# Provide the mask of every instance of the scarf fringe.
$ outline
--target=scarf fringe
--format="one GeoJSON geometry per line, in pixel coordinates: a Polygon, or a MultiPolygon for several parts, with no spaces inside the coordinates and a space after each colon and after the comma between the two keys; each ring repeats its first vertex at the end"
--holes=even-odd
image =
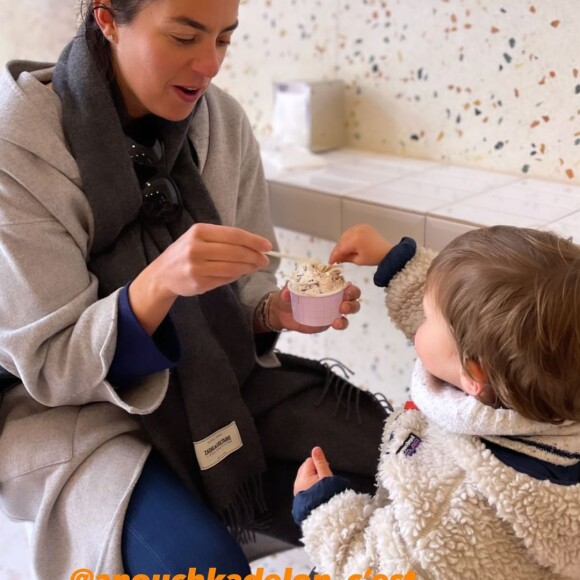
{"type": "Polygon", "coordinates": [[[346,420],[350,420],[351,408],[351,403],[354,399],[355,410],[358,424],[362,424],[362,419],[360,411],[360,398],[362,392],[366,392],[374,398],[377,403],[381,405],[387,417],[395,410],[385,395],[381,393],[373,393],[366,391],[354,385],[350,381],[350,377],[354,375],[353,371],[337,359],[326,357],[318,361],[322,366],[326,368],[326,379],[321,396],[315,405],[319,406],[331,390],[333,390],[336,401],[334,416],[337,416],[340,407],[346,407],[346,420]],[[341,372],[343,376],[339,376],[334,369],[336,369],[341,372]]]}
{"type": "Polygon", "coordinates": [[[371,393],[374,397],[381,405],[385,411],[388,418],[394,411],[394,407],[386,396],[382,393],[378,392],[379,393],[371,393]]]}
{"type": "Polygon", "coordinates": [[[246,544],[250,542],[255,542],[255,532],[266,531],[271,523],[271,518],[265,501],[261,474],[250,477],[243,482],[230,505],[224,509],[221,515],[222,519],[236,540],[242,544],[246,544]]]}

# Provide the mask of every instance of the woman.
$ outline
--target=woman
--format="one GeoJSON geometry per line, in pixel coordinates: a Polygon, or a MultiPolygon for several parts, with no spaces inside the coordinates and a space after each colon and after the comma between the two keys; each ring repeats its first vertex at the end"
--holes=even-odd
{"type": "MultiPolygon", "coordinates": [[[[321,401],[322,365],[272,354],[278,331],[320,332],[293,321],[286,291],[278,291],[266,253],[275,244],[257,143],[238,104],[210,83],[220,68],[238,18],[238,0],[94,0],[86,6],[82,32],[66,47],[56,65],[10,62],[0,80],[0,248],[0,364],[13,379],[0,405],[0,492],[5,511],[16,520],[33,521],[34,570],[41,579],[65,578],[78,568],[89,568],[96,574],[187,574],[189,566],[204,574],[213,567],[222,573],[249,573],[247,561],[236,539],[257,528],[295,542],[299,532],[288,524],[293,471],[312,442],[302,436],[312,432],[327,449],[344,436],[352,443],[349,455],[340,441],[335,466],[359,474],[362,488],[372,486],[383,412],[371,398],[361,397],[362,427],[331,417],[336,401],[321,401]]],[[[345,290],[342,314],[357,312],[360,291],[354,285],[345,290]]],[[[348,324],[343,317],[331,326],[341,330],[348,324]]]]}

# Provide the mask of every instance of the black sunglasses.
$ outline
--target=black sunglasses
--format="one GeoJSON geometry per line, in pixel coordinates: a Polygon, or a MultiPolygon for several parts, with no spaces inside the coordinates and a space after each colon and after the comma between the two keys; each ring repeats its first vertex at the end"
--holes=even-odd
{"type": "Polygon", "coordinates": [[[142,194],[143,198],[142,213],[147,219],[156,221],[171,222],[179,217],[183,208],[183,202],[177,185],[170,175],[166,168],[165,148],[162,142],[157,139],[152,147],[146,147],[128,138],[128,148],[130,157],[133,163],[155,169],[155,175],[146,181],[142,187],[142,194]]]}

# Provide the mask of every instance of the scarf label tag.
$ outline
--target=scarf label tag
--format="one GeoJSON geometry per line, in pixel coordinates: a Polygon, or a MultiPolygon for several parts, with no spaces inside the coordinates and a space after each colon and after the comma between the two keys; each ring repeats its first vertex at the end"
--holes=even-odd
{"type": "Polygon", "coordinates": [[[232,453],[240,449],[243,445],[240,434],[235,421],[234,421],[210,435],[202,440],[193,442],[196,455],[201,470],[206,470],[212,468],[232,453]]]}

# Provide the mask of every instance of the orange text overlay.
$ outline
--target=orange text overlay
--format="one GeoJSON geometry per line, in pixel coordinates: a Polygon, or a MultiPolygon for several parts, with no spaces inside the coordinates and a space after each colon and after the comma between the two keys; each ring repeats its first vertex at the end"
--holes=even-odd
{"type": "MultiPolygon", "coordinates": [[[[169,574],[163,573],[150,575],[138,574],[131,576],[127,574],[96,574],[88,569],[77,569],[71,575],[69,580],[311,580],[310,575],[303,573],[294,574],[293,568],[286,568],[283,574],[272,573],[268,575],[261,566],[253,573],[243,576],[236,574],[218,574],[215,568],[210,568],[207,577],[200,573],[196,573],[196,568],[190,568],[187,574],[169,574]]],[[[416,575],[414,571],[409,571],[404,574],[395,574],[391,575],[380,573],[368,569],[363,573],[350,575],[347,580],[416,580],[416,575]]],[[[328,574],[322,574],[314,573],[314,580],[332,580],[328,574]]]]}

